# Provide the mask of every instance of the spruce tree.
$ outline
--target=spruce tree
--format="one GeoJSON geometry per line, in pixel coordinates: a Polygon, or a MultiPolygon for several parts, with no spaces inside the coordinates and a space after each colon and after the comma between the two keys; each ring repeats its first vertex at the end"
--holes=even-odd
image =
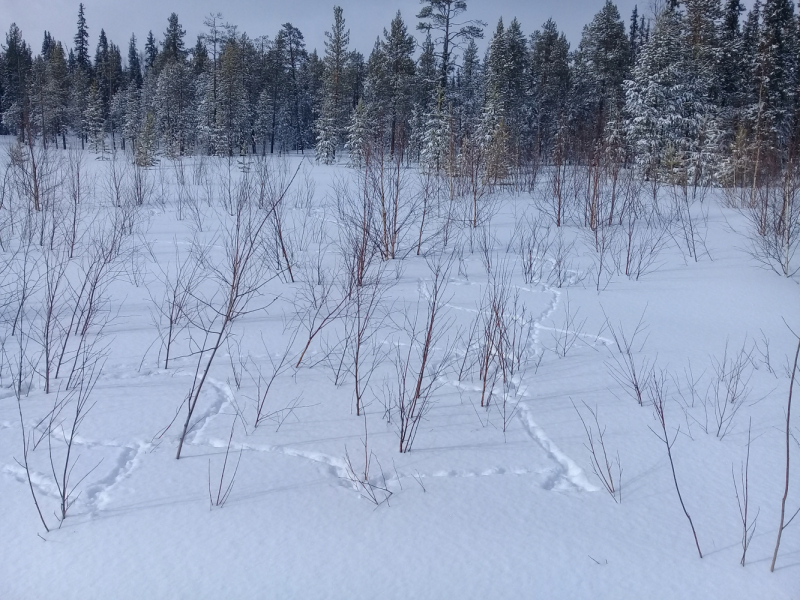
{"type": "Polygon", "coordinates": [[[683,35],[681,17],[675,10],[667,9],[658,16],[651,38],[642,50],[639,60],[634,69],[632,80],[626,82],[627,136],[633,146],[636,165],[649,180],[670,179],[683,168],[688,149],[686,140],[694,137],[693,126],[686,114],[687,72],[687,52],[683,35]]]}
{"type": "Polygon", "coordinates": [[[542,156],[548,156],[552,150],[556,135],[561,125],[568,116],[567,104],[570,88],[569,45],[564,34],[559,32],[556,24],[552,19],[548,19],[540,30],[535,31],[531,36],[529,46],[529,75],[528,88],[531,100],[532,124],[532,142],[536,148],[532,150],[542,156]]]}
{"type": "Polygon", "coordinates": [[[483,74],[476,43],[471,39],[465,50],[461,67],[459,71],[453,96],[455,100],[456,114],[458,122],[458,131],[461,137],[471,135],[478,126],[482,109],[483,95],[483,74]]]}
{"type": "Polygon", "coordinates": [[[2,75],[3,83],[3,95],[0,101],[0,107],[3,125],[11,132],[16,134],[22,138],[27,118],[27,81],[33,64],[32,53],[30,48],[23,38],[22,33],[15,23],[12,23],[6,36],[4,68],[2,75]]]}
{"type": "Polygon", "coordinates": [[[60,42],[56,42],[51,45],[49,53],[46,59],[46,85],[43,95],[48,106],[49,121],[48,128],[56,145],[60,135],[63,149],[66,149],[66,136],[68,124],[69,94],[69,79],[68,68],[63,46],[60,42]]]}
{"type": "Polygon", "coordinates": [[[203,36],[198,36],[195,46],[191,52],[191,59],[192,71],[195,78],[200,78],[209,68],[209,58],[207,49],[202,37],[203,36]]]}
{"type": "Polygon", "coordinates": [[[630,60],[630,64],[633,65],[638,57],[639,51],[639,41],[640,37],[639,30],[639,26],[638,5],[635,5],[632,12],[630,20],[629,33],[630,60]]]}
{"type": "Polygon", "coordinates": [[[358,168],[363,165],[369,142],[373,131],[374,123],[368,106],[361,99],[352,114],[348,128],[346,147],[349,152],[351,165],[358,168]]]}
{"type": "Polygon", "coordinates": [[[337,148],[343,144],[349,119],[350,107],[345,96],[345,71],[348,54],[349,30],[345,30],[345,23],[342,7],[334,6],[334,21],[331,31],[325,31],[324,84],[321,112],[317,125],[318,144],[317,149],[317,159],[329,164],[335,160],[337,148]]]}
{"type": "Polygon", "coordinates": [[[411,99],[412,103],[411,114],[411,152],[413,156],[418,157],[426,142],[427,130],[427,122],[435,115],[440,115],[444,112],[439,104],[444,100],[440,93],[441,89],[436,61],[435,48],[429,33],[422,45],[422,49],[414,71],[414,80],[411,90],[411,99]]]}
{"type": "Polygon", "coordinates": [[[136,37],[133,33],[129,41],[128,58],[128,68],[127,73],[129,82],[139,88],[142,84],[142,73],[137,44],[136,37]]]}
{"type": "Polygon", "coordinates": [[[582,38],[574,59],[575,83],[573,106],[578,129],[583,132],[587,151],[591,152],[597,143],[604,138],[604,129],[611,115],[616,115],[624,102],[623,83],[630,76],[631,58],[630,41],[626,33],[624,24],[616,7],[610,0],[606,0],[605,5],[584,28],[582,38]]]}
{"type": "Polygon", "coordinates": [[[156,64],[158,56],[158,46],[152,31],[149,31],[145,46],[145,72],[156,68],[156,64]]]}
{"type": "Polygon", "coordinates": [[[84,129],[88,138],[91,151],[104,157],[106,152],[105,133],[105,125],[104,112],[101,94],[96,84],[92,83],[89,89],[88,102],[84,117],[84,129]]]}
{"type": "Polygon", "coordinates": [[[408,32],[399,10],[391,23],[388,31],[384,29],[383,40],[379,43],[383,61],[378,68],[385,69],[385,88],[380,92],[387,95],[378,101],[387,108],[389,135],[389,151],[394,156],[398,145],[404,147],[409,140],[409,124],[412,112],[412,100],[415,66],[412,56],[416,43],[413,37],[408,32]]]}
{"type": "Polygon", "coordinates": [[[84,4],[80,2],[77,26],[77,31],[74,40],[74,49],[76,66],[86,72],[90,72],[91,66],[89,56],[88,29],[85,16],[84,4]]]}
{"type": "Polygon", "coordinates": [[[789,0],[766,0],[762,9],[762,24],[758,45],[755,81],[760,91],[760,101],[763,105],[763,114],[765,130],[769,137],[769,144],[781,161],[785,160],[786,155],[792,144],[794,110],[796,91],[795,79],[797,66],[797,23],[795,19],[793,3],[789,0]]]}

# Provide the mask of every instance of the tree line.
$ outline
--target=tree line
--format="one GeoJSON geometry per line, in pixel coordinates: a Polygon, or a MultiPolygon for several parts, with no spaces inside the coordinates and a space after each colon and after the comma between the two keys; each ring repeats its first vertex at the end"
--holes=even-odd
{"type": "Polygon", "coordinates": [[[173,158],[193,154],[233,156],[312,151],[320,162],[331,163],[343,155],[356,164],[375,149],[443,171],[475,167],[494,182],[550,164],[587,164],[611,161],[637,167],[648,180],[749,186],[794,164],[800,132],[798,104],[800,21],[791,0],[757,0],[748,13],[740,0],[666,0],[647,18],[635,8],[627,23],[609,0],[584,28],[578,47],[573,49],[552,18],[528,36],[518,20],[499,21],[492,32],[482,21],[468,19],[466,0],[421,0],[415,37],[399,12],[381,33],[367,57],[351,47],[343,10],[336,5],[321,55],[308,49],[302,31],[288,22],[273,36],[252,38],[214,13],[204,19],[205,30],[190,48],[177,14],[171,14],[161,40],[149,31],[142,52],[135,34],[129,39],[127,55],[101,31],[92,59],[84,5],[79,5],[77,30],[70,46],[54,39],[47,31],[37,56],[15,24],[10,25],[0,57],[0,133],[16,135],[23,142],[66,148],[68,135],[99,153],[126,149],[139,165],[153,164],[159,156],[173,158]],[[488,46],[482,57],[475,40],[487,35],[488,46]]]}

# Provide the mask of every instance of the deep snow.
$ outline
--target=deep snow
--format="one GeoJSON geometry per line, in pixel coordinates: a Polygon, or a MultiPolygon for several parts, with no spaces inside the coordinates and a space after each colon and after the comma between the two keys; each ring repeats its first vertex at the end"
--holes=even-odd
{"type": "MultiPolygon", "coordinates": [[[[706,251],[697,263],[684,255],[677,240],[663,251],[658,269],[637,281],[616,274],[599,294],[590,278],[561,288],[523,282],[517,256],[505,246],[522,214],[534,214],[531,194],[497,194],[498,210],[491,223],[494,262],[509,267],[532,327],[528,363],[511,385],[506,433],[497,395],[488,410],[480,408],[480,383],[472,370],[458,382],[458,365],[446,370],[410,453],[398,454],[397,420],[386,423],[386,387],[403,307],[424,308],[431,270],[414,252],[389,264],[381,325],[374,337],[375,348],[389,355],[377,369],[369,389],[365,419],[355,416],[352,375],[336,385],[324,349],[342,339],[341,319],[315,338],[299,370],[292,366],[304,344],[302,327],[266,400],[268,418],[254,431],[257,371],[280,361],[298,325],[299,285],[273,278],[249,306],[255,310],[234,323],[230,344],[224,345],[202,392],[181,461],[174,458],[185,409],[161,438],[190,387],[196,362],[182,333],[170,368],[163,368],[150,298],[163,295],[156,265],[168,270],[189,250],[194,218],[180,218],[175,167],[165,159],[149,176],[166,191],[139,211],[135,234],[128,236],[126,262],[105,293],[107,357],[74,446],[79,455],[74,482],[96,466],[78,487],[79,496],[60,529],[43,532],[20,461],[23,445],[17,404],[5,362],[0,397],[0,597],[7,598],[593,598],[800,598],[800,522],[786,528],[775,573],[769,573],[783,490],[785,408],[795,339],[786,324],[800,330],[799,282],[762,269],[747,255],[746,220],[714,191],[704,202],[709,214],[706,251]],[[704,557],[700,560],[676,494],[665,450],[650,428],[656,428],[652,407],[637,405],[608,372],[615,347],[603,316],[630,333],[643,314],[648,336],[636,359],[654,362],[680,380],[688,363],[705,391],[715,359],[751,348],[749,394],[724,440],[701,430],[702,408],[685,407],[671,379],[667,413],[680,489],[696,526],[704,557]],[[586,406],[597,408],[606,442],[623,467],[621,504],[616,503],[593,474],[585,434],[573,402],[587,418],[586,406]],[[731,471],[745,459],[748,419],[753,419],[750,470],[751,515],[760,510],[745,568],[739,565],[741,530],[731,471]],[[229,499],[223,507],[209,508],[209,470],[214,496],[236,410],[244,417],[234,428],[230,462],[242,458],[229,499]],[[371,482],[393,494],[376,508],[347,476],[346,455],[363,472],[365,431],[372,454],[371,482]],[[567,302],[583,328],[565,358],[552,351],[565,323],[567,302]],[[769,340],[771,373],[765,362],[763,338],[769,340]],[[247,362],[238,390],[234,372],[247,362]]],[[[289,194],[290,229],[323,232],[295,238],[298,265],[320,255],[329,267],[337,260],[333,181],[353,174],[346,166],[323,167],[305,160],[294,189],[313,179],[311,202],[289,194]]],[[[476,316],[488,280],[480,251],[463,238],[463,260],[450,271],[446,299],[447,334],[442,339],[463,353],[463,336],[476,316]]],[[[56,526],[57,496],[44,441],[31,455],[34,488],[48,524],[56,526]]],[[[214,229],[226,221],[218,202],[206,203],[202,185],[188,184],[202,217],[212,262],[224,252],[214,229]]],[[[32,431],[55,401],[36,375],[21,401],[26,429],[32,431]]],[[[95,178],[84,216],[109,214],[106,187],[108,163],[86,154],[86,165],[95,178]]],[[[592,269],[591,249],[572,225],[566,234],[576,237],[576,275],[592,269]]],[[[800,445],[794,444],[789,514],[800,506],[800,445]]],[[[206,170],[219,195],[228,164],[221,159],[206,170]]],[[[3,335],[9,356],[15,352],[5,309],[3,335]]],[[[54,434],[52,444],[58,461],[64,446],[54,434]]],[[[290,156],[285,167],[291,175],[301,158],[290,156]]],[[[416,242],[413,227],[403,246],[416,242]]]]}

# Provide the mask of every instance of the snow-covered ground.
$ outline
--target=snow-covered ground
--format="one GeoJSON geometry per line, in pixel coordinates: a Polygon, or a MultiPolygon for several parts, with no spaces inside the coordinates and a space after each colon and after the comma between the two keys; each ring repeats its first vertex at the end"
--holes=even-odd
{"type": "MultiPolygon", "coordinates": [[[[712,191],[695,212],[708,211],[705,246],[696,262],[676,235],[670,238],[651,272],[636,280],[615,272],[604,289],[596,291],[596,253],[584,232],[569,224],[562,235],[576,241],[562,286],[553,279],[554,245],[535,281],[525,284],[518,248],[519,224],[538,213],[532,199],[544,193],[544,174],[535,194],[496,192],[480,201],[494,210],[490,224],[476,230],[456,224],[444,249],[434,233],[447,218],[431,210],[420,257],[416,254],[421,206],[418,196],[396,259],[385,262],[378,306],[367,328],[363,416],[356,416],[352,348],[344,350],[353,305],[314,336],[299,368],[294,368],[308,338],[309,296],[325,287],[301,282],[335,281],[344,224],[334,200],[355,171],[304,160],[285,200],[284,225],[294,273],[269,278],[280,258],[260,255],[245,313],[235,319],[199,395],[180,460],[175,457],[202,342],[199,313],[178,331],[168,367],[157,324],[166,284],[193,249],[204,248],[204,269],[187,301],[207,318],[224,304],[212,266],[223,276],[230,220],[223,199],[243,178],[238,161],[185,159],[183,187],[178,167],[166,160],[145,174],[153,190],[144,205],[129,214],[130,229],[98,293],[97,311],[85,336],[99,370],[71,448],[71,506],[60,528],[59,488],[79,392],[66,390],[80,334],[68,338],[66,364],[45,394],[42,344],[47,271],[37,235],[26,260],[21,257],[18,213],[14,230],[3,220],[3,359],[0,403],[0,598],[60,598],[632,598],[800,598],[800,521],[785,528],[775,572],[770,573],[785,477],[785,412],[796,339],[787,326],[800,329],[799,283],[761,268],[748,253],[747,220],[712,191]],[[431,360],[438,375],[410,452],[400,453],[396,363],[408,348],[410,321],[424,322],[431,299],[436,258],[458,249],[449,264],[431,360]],[[477,358],[491,277],[516,298],[515,312],[504,316],[522,332],[518,366],[503,390],[501,374],[485,408],[477,358]],[[679,500],[649,391],[640,405],[613,374],[623,360],[607,324],[629,337],[641,322],[631,355],[643,374],[653,365],[664,386],[666,424],[682,498],[697,530],[701,560],[679,500]],[[720,440],[714,402],[715,365],[728,372],[742,350],[742,394],[720,440]],[[595,437],[601,428],[615,479],[621,466],[621,503],[607,492],[594,472],[582,418],[595,437]],[[734,485],[747,452],[750,425],[749,519],[758,516],[745,567],[740,566],[742,526],[734,485]],[[21,273],[39,273],[15,331],[21,273]],[[23,424],[30,441],[31,484],[50,532],[45,531],[34,504],[23,460],[23,424]],[[227,452],[221,495],[237,472],[224,506],[215,505],[227,452]],[[267,383],[279,365],[256,426],[256,416],[267,383]],[[21,336],[24,348],[23,382],[17,399],[21,336]]],[[[86,186],[76,250],[54,304],[64,323],[52,329],[60,342],[97,234],[125,210],[113,207],[112,163],[85,154],[86,186]]],[[[787,512],[800,507],[800,445],[795,443],[787,512]]],[[[273,164],[288,182],[302,158],[290,156],[273,164]]],[[[322,315],[334,308],[342,294],[335,284],[322,315]]],[[[419,186],[416,171],[407,171],[408,198],[419,186]]],[[[66,207],[53,231],[68,230],[66,207]]],[[[125,186],[133,186],[133,170],[121,167],[125,186]]],[[[247,175],[257,181],[255,163],[247,175]]]]}

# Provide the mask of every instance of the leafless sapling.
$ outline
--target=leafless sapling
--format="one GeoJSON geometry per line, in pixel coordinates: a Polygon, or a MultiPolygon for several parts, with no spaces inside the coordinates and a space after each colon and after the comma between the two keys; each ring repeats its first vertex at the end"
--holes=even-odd
{"type": "MultiPolygon", "coordinates": [[[[267,411],[266,404],[270,390],[277,377],[284,373],[290,366],[289,358],[293,343],[295,337],[292,337],[286,348],[277,361],[273,358],[271,353],[267,352],[270,363],[270,372],[269,376],[264,375],[260,366],[256,364],[257,377],[256,382],[257,393],[256,402],[256,416],[254,420],[254,430],[263,422],[274,417],[276,413],[267,411]]],[[[267,345],[262,336],[262,342],[267,350],[267,345]]]]}
{"type": "Polygon", "coordinates": [[[382,263],[367,274],[361,286],[357,286],[351,291],[345,322],[346,332],[349,342],[346,346],[349,350],[354,383],[356,415],[361,415],[364,409],[366,391],[374,374],[382,359],[384,354],[379,346],[373,344],[375,335],[382,321],[379,312],[382,307],[383,298],[388,287],[384,276],[386,263],[382,263]]]}
{"type": "Polygon", "coordinates": [[[615,502],[622,503],[622,469],[618,451],[615,457],[610,458],[605,442],[606,427],[599,424],[599,410],[596,406],[594,410],[584,402],[584,406],[592,417],[594,424],[588,424],[573,401],[573,407],[581,420],[586,436],[587,441],[584,445],[589,452],[593,471],[601,482],[605,490],[611,495],[615,502]]]}
{"type": "Polygon", "coordinates": [[[785,450],[785,484],[781,504],[780,523],[778,529],[777,539],[769,571],[773,572],[775,567],[780,546],[783,531],[800,511],[796,511],[793,516],[786,521],[786,504],[789,490],[790,474],[790,458],[791,418],[792,396],[795,382],[795,378],[798,371],[798,358],[800,358],[800,336],[798,336],[798,344],[792,369],[789,390],[786,413],[785,450]]]}
{"type": "Polygon", "coordinates": [[[369,501],[377,507],[384,503],[387,503],[393,494],[389,488],[384,472],[374,452],[370,450],[368,440],[367,417],[364,412],[364,437],[362,441],[364,457],[364,468],[356,470],[348,451],[345,446],[345,454],[346,476],[356,490],[360,493],[362,497],[369,501]],[[381,473],[377,478],[370,475],[373,460],[381,473]]]}
{"type": "MultiPolygon", "coordinates": [[[[233,218],[223,232],[224,258],[222,265],[211,265],[209,270],[218,285],[218,295],[204,302],[209,311],[210,317],[204,320],[197,318],[196,325],[200,328],[202,337],[193,383],[183,403],[187,407],[186,416],[179,439],[176,459],[180,459],[182,449],[192,425],[191,421],[204,385],[210,372],[215,357],[228,335],[233,322],[249,312],[249,304],[273,276],[264,270],[259,260],[266,228],[272,216],[272,210],[259,210],[251,195],[248,183],[245,176],[239,188],[233,195],[236,199],[233,218]]],[[[288,184],[280,193],[284,198],[303,162],[301,162],[288,184]]],[[[270,205],[276,206],[277,200],[270,205]]]]}
{"type": "MultiPolygon", "coordinates": [[[[344,313],[354,290],[358,287],[350,273],[341,268],[336,272],[328,270],[322,278],[311,276],[304,277],[296,298],[298,305],[298,316],[301,326],[306,332],[306,341],[295,365],[298,370],[311,344],[323,329],[341,317],[344,313]]],[[[363,279],[365,275],[362,271],[360,275],[363,279]]]]}
{"type": "Polygon", "coordinates": [[[521,221],[517,239],[522,268],[524,283],[529,284],[542,282],[544,275],[544,269],[547,264],[547,256],[553,243],[549,224],[544,225],[538,217],[524,217],[521,221]]]}
{"type": "Polygon", "coordinates": [[[59,498],[59,510],[57,517],[60,527],[66,518],[69,510],[80,495],[76,493],[78,486],[98,467],[99,463],[90,469],[77,481],[73,483],[72,476],[80,456],[75,456],[76,444],[79,428],[95,404],[92,398],[92,393],[102,371],[106,354],[95,352],[92,344],[83,347],[75,381],[75,385],[67,389],[65,396],[55,400],[56,406],[51,413],[51,418],[48,427],[48,446],[51,470],[59,498]],[[63,444],[64,457],[60,460],[53,454],[53,439],[57,437],[58,430],[60,430],[60,440],[63,444]],[[63,410],[57,407],[60,402],[70,411],[71,416],[64,422],[56,421],[63,410]]]}
{"type": "Polygon", "coordinates": [[[568,293],[562,302],[564,309],[564,320],[562,326],[553,328],[552,333],[554,344],[553,350],[558,357],[565,358],[580,338],[584,335],[583,331],[587,318],[578,321],[579,308],[573,311],[568,293]]]}
{"type": "Polygon", "coordinates": [[[404,351],[398,344],[395,362],[396,376],[395,387],[386,391],[395,397],[398,416],[399,452],[404,453],[410,451],[422,420],[432,406],[433,394],[440,384],[440,377],[447,365],[450,355],[450,348],[437,348],[444,342],[449,323],[444,320],[442,313],[445,307],[445,292],[451,264],[441,260],[427,262],[432,272],[428,289],[423,291],[419,303],[426,302],[424,321],[420,323],[419,306],[413,315],[405,315],[404,330],[408,340],[404,351]]]}
{"type": "Polygon", "coordinates": [[[644,321],[644,310],[634,330],[630,335],[626,334],[621,323],[616,329],[606,315],[606,326],[610,332],[616,346],[617,354],[611,353],[611,362],[606,363],[609,372],[617,383],[642,406],[644,402],[644,394],[652,368],[646,356],[637,360],[635,355],[641,352],[647,340],[646,330],[647,326],[644,321]],[[644,335],[644,339],[640,338],[644,335]]]}
{"type": "Polygon", "coordinates": [[[665,372],[657,372],[651,372],[651,380],[648,390],[657,423],[657,430],[650,428],[653,433],[665,446],[675,487],[681,507],[690,525],[698,553],[700,558],[703,558],[693,521],[687,510],[679,487],[674,463],[672,450],[680,430],[680,425],[674,436],[670,437],[666,417],[666,409],[668,389],[668,378],[665,372]]]}
{"type": "Polygon", "coordinates": [[[161,344],[160,356],[163,350],[164,360],[164,368],[168,370],[173,347],[179,334],[188,326],[193,309],[192,304],[193,295],[203,276],[204,250],[199,244],[193,244],[191,250],[182,257],[176,240],[175,251],[174,272],[169,264],[162,267],[154,255],[154,263],[161,274],[155,276],[164,288],[164,292],[161,298],[153,295],[152,286],[147,287],[153,307],[151,313],[153,322],[156,326],[161,344]]]}
{"type": "Polygon", "coordinates": [[[29,377],[33,376],[33,371],[30,366],[32,360],[28,356],[28,339],[22,329],[16,337],[17,345],[17,353],[9,355],[4,340],[0,347],[2,354],[2,363],[7,363],[7,370],[10,376],[12,388],[17,404],[22,440],[22,461],[15,459],[17,463],[25,472],[26,478],[35,508],[45,531],[49,532],[50,528],[44,518],[34,486],[31,466],[29,460],[29,456],[33,448],[34,443],[31,431],[27,431],[23,414],[22,402],[23,390],[29,377]]]}
{"type": "Polygon", "coordinates": [[[746,449],[746,461],[741,466],[739,483],[735,474],[733,464],[731,469],[737,503],[741,520],[742,530],[742,536],[741,540],[742,548],[742,554],[740,563],[744,568],[746,561],[746,554],[755,531],[760,510],[760,508],[752,519],[749,513],[749,502],[750,498],[749,489],[749,466],[751,439],[751,421],[748,427],[748,437],[746,449]],[[738,485],[741,484],[741,492],[738,485]]]}
{"type": "Polygon", "coordinates": [[[231,428],[229,438],[226,447],[225,455],[218,483],[216,496],[212,496],[211,473],[211,461],[209,458],[208,475],[208,482],[209,504],[210,508],[222,508],[229,498],[235,484],[236,477],[244,448],[240,449],[238,457],[232,473],[226,481],[226,472],[228,465],[235,426],[239,415],[237,414],[233,421],[231,428]]]}

